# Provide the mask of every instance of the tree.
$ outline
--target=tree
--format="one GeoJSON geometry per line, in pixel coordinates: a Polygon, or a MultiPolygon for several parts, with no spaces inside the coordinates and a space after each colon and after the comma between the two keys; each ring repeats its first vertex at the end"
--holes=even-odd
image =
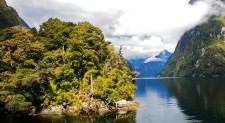
{"type": "Polygon", "coordinates": [[[115,54],[113,46],[109,42],[105,40],[101,30],[87,22],[79,22],[77,25],[70,22],[64,22],[58,19],[53,19],[52,18],[40,25],[40,29],[38,32],[34,27],[31,31],[19,26],[12,27],[0,31],[1,36],[0,41],[0,103],[3,104],[8,111],[17,112],[26,112],[31,104],[37,106],[47,107],[51,105],[55,106],[64,104],[69,105],[75,105],[82,108],[82,102],[92,103],[96,101],[102,100],[108,103],[118,100],[125,99],[130,100],[134,95],[134,89],[135,87],[132,81],[132,72],[126,65],[126,61],[121,55],[122,45],[119,52],[115,54]],[[20,97],[23,101],[17,102],[8,99],[11,97],[20,97]],[[24,107],[19,110],[17,107],[24,107]]]}

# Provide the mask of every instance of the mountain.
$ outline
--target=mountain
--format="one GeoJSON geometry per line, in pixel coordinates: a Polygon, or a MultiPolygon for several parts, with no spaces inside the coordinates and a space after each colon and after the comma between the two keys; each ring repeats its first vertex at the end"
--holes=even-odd
{"type": "Polygon", "coordinates": [[[146,59],[147,58],[139,58],[137,59],[127,59],[127,61],[129,64],[133,64],[132,65],[135,69],[135,70],[139,69],[140,65],[143,64],[146,59]]]}
{"type": "Polygon", "coordinates": [[[141,64],[137,70],[140,74],[139,77],[154,77],[159,73],[160,73],[165,66],[168,59],[172,54],[173,53],[171,53],[166,50],[165,50],[158,55],[145,60],[145,62],[141,64]]]}
{"type": "Polygon", "coordinates": [[[15,9],[7,5],[6,1],[4,0],[0,0],[0,29],[4,29],[5,28],[14,26],[18,25],[22,25],[28,29],[30,29],[30,28],[22,18],[21,19],[15,9]]]}
{"type": "Polygon", "coordinates": [[[20,17],[21,24],[26,28],[30,30],[31,29],[27,23],[21,18],[20,17]]]}
{"type": "Polygon", "coordinates": [[[222,76],[223,78],[225,75],[225,38],[224,40],[225,34],[225,18],[221,17],[216,17],[214,16],[209,19],[209,21],[203,24],[199,25],[192,29],[188,31],[182,36],[177,45],[175,51],[171,57],[169,59],[164,69],[159,75],[159,76],[168,77],[204,77],[218,77],[222,76]]]}
{"type": "Polygon", "coordinates": [[[164,67],[168,59],[171,55],[171,53],[166,50],[162,51],[159,55],[153,57],[147,58],[149,59],[144,58],[134,59],[128,59],[128,62],[132,64],[136,70],[136,71],[140,73],[141,74],[137,77],[153,77],[157,75],[157,74],[161,72],[161,71],[164,67]]]}
{"type": "Polygon", "coordinates": [[[161,60],[166,62],[172,54],[172,53],[166,50],[162,51],[159,55],[155,56],[157,58],[161,59],[161,60]]]}

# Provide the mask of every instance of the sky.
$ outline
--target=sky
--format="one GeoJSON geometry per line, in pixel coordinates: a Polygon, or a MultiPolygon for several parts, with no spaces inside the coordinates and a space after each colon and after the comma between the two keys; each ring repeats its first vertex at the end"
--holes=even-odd
{"type": "Polygon", "coordinates": [[[156,55],[165,49],[171,52],[175,51],[176,44],[184,33],[185,32],[199,24],[206,22],[211,15],[219,15],[224,8],[224,4],[216,0],[199,0],[193,4],[189,4],[189,0],[6,0],[8,5],[14,7],[17,11],[20,17],[24,19],[30,27],[34,27],[39,28],[39,25],[48,20],[50,17],[59,19],[64,21],[68,21],[76,23],[80,21],[87,21],[101,29],[107,41],[111,41],[117,51],[121,44],[123,47],[123,56],[128,59],[135,58],[148,58],[156,55]]]}

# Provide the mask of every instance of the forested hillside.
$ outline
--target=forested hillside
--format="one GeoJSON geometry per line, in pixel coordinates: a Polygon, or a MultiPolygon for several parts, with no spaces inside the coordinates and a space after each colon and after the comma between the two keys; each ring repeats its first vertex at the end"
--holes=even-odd
{"type": "Polygon", "coordinates": [[[224,37],[225,31],[225,18],[223,17],[218,17],[212,16],[209,21],[203,24],[197,26],[189,31],[185,33],[178,43],[174,53],[173,54],[168,61],[166,66],[159,76],[166,76],[164,77],[172,76],[183,77],[181,76],[190,77],[224,77],[225,75],[225,41],[224,37]]]}

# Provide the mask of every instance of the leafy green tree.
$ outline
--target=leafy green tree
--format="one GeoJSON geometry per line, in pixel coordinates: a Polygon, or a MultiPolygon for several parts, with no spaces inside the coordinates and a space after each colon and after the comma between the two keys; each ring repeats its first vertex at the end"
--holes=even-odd
{"type": "Polygon", "coordinates": [[[26,97],[27,98],[35,104],[39,102],[40,102],[39,98],[42,93],[43,92],[37,92],[34,90],[40,90],[41,86],[39,72],[38,73],[39,68],[38,61],[42,59],[44,50],[44,45],[36,40],[35,39],[33,35],[30,31],[21,26],[17,26],[9,28],[0,31],[1,34],[4,34],[3,37],[0,42],[0,49],[1,47],[0,56],[0,66],[2,66],[0,70],[0,89],[1,87],[0,94],[5,98],[11,95],[20,93],[24,93],[26,97]]]}
{"type": "Polygon", "coordinates": [[[18,94],[14,96],[10,102],[5,105],[7,106],[5,106],[7,110],[14,113],[19,112],[26,114],[29,113],[32,103],[31,102],[27,102],[25,101],[25,97],[23,95],[19,94],[18,94]]]}

